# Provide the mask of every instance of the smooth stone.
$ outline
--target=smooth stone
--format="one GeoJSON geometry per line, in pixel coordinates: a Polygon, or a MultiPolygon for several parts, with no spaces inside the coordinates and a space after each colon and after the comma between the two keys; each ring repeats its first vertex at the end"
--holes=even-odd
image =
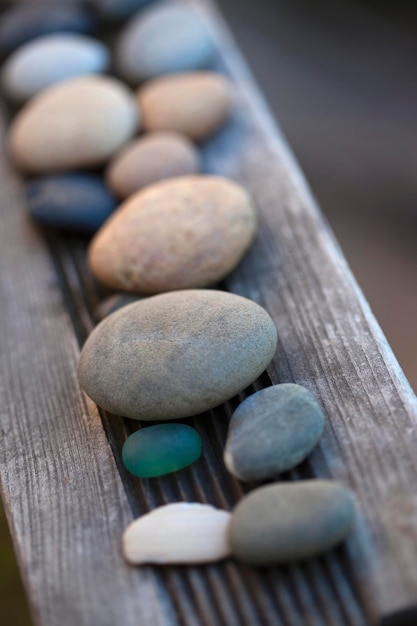
{"type": "Polygon", "coordinates": [[[104,72],[109,66],[110,56],[106,47],[100,42],[86,36],[77,34],[66,33],[47,35],[29,42],[17,49],[5,62],[2,73],[2,85],[9,98],[17,102],[23,102],[44,89],[64,80],[78,76],[104,72]]]}
{"type": "Polygon", "coordinates": [[[230,555],[230,545],[228,535],[228,530],[231,516],[229,512],[215,508],[206,504],[180,502],[159,507],[131,523],[124,532],[122,543],[122,548],[125,559],[131,564],[138,565],[149,563],[158,564],[194,564],[219,561],[230,555]]]}
{"type": "Polygon", "coordinates": [[[96,278],[106,285],[116,290],[136,291],[145,294],[212,285],[221,280],[235,268],[251,244],[256,232],[257,218],[255,209],[247,192],[239,185],[231,180],[214,176],[190,176],[170,179],[153,184],[138,192],[125,201],[92,240],[88,253],[89,264],[96,278]]]}
{"type": "Polygon", "coordinates": [[[95,20],[91,12],[84,7],[73,4],[61,4],[54,2],[31,3],[19,4],[2,13],[0,23],[0,55],[9,53],[23,44],[31,40],[48,34],[62,32],[91,33],[94,28],[95,20]]]}
{"type": "Polygon", "coordinates": [[[128,197],[143,187],[163,179],[179,176],[195,174],[200,171],[200,158],[196,147],[182,134],[170,132],[157,132],[146,134],[135,140],[123,148],[120,153],[116,155],[107,168],[106,178],[109,186],[116,195],[122,198],[128,197]]]}
{"type": "Polygon", "coordinates": [[[135,432],[127,438],[123,446],[122,453],[123,462],[127,470],[137,477],[148,478],[165,475],[182,469],[192,464],[201,456],[202,448],[200,436],[194,428],[183,424],[160,424],[148,427],[135,432]]]}
{"type": "Polygon", "coordinates": [[[141,299],[141,296],[134,294],[122,293],[118,293],[108,297],[97,306],[94,312],[94,315],[97,321],[101,321],[102,320],[109,315],[128,305],[141,299]]]}
{"type": "Polygon", "coordinates": [[[15,163],[20,169],[33,174],[44,174],[60,171],[97,167],[104,164],[126,142],[132,138],[138,126],[138,112],[130,91],[120,82],[110,77],[98,76],[85,77],[70,79],[48,88],[36,96],[26,104],[13,121],[9,133],[9,149],[15,163]]]}
{"type": "Polygon", "coordinates": [[[26,185],[26,194],[31,214],[36,221],[43,226],[72,231],[82,231],[88,233],[93,233],[98,229],[116,208],[117,202],[106,186],[101,176],[87,173],[72,173],[46,176],[34,179],[26,185]]]}
{"type": "Polygon", "coordinates": [[[180,72],[207,67],[211,65],[215,51],[213,42],[205,25],[196,11],[187,7],[181,2],[170,2],[158,3],[145,9],[131,19],[120,34],[116,47],[117,64],[121,75],[133,84],[137,84],[141,81],[160,75],[180,72]]]}
{"type": "Polygon", "coordinates": [[[173,76],[161,77],[148,82],[138,90],[137,97],[143,117],[143,125],[146,131],[155,131],[168,130],[182,133],[195,141],[201,141],[207,138],[219,129],[226,121],[230,113],[233,102],[233,92],[231,82],[222,75],[212,72],[192,72],[173,76]]]}
{"type": "Polygon", "coordinates": [[[294,467],[304,460],[313,449],[321,436],[324,428],[324,415],[319,405],[312,394],[302,386],[294,384],[280,384],[263,389],[250,396],[238,406],[231,418],[224,456],[225,463],[230,472],[242,480],[260,480],[275,476],[294,467]]]}
{"type": "Polygon", "coordinates": [[[343,541],[352,529],[354,518],[354,504],[351,492],[345,488],[331,481],[323,480],[307,480],[290,483],[282,483],[265,486],[251,492],[239,502],[232,515],[230,534],[233,555],[245,562],[255,565],[275,565],[301,561],[320,555],[343,541]]]}
{"type": "Polygon", "coordinates": [[[101,16],[112,19],[124,19],[130,16],[152,2],[154,0],[94,0],[93,4],[101,16]]]}
{"type": "Polygon", "coordinates": [[[91,333],[82,349],[79,367],[79,381],[84,390],[101,408],[118,415],[149,421],[183,418],[206,411],[231,398],[254,381],[264,371],[274,355],[277,342],[277,332],[272,319],[264,309],[252,301],[230,293],[213,290],[185,290],[156,295],[127,306],[103,320],[91,333]]]}

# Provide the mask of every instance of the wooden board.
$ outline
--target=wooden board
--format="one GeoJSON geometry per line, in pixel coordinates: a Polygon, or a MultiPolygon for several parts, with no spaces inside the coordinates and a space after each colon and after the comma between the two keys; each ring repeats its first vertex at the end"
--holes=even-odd
{"type": "Polygon", "coordinates": [[[193,468],[165,478],[140,481],[128,476],[120,462],[121,443],[136,424],[107,415],[101,416],[80,391],[75,374],[80,346],[94,324],[94,308],[103,295],[85,268],[85,241],[40,233],[27,218],[21,183],[2,154],[0,165],[1,196],[0,271],[0,469],[1,489],[35,620],[40,626],[103,626],[114,624],[208,625],[364,626],[417,603],[417,502],[414,487],[417,474],[417,402],[357,286],[286,145],[269,114],[216,9],[206,0],[190,0],[212,29],[219,46],[218,67],[233,77],[237,91],[236,111],[230,124],[203,148],[206,170],[239,179],[253,194],[260,211],[260,233],[252,250],[226,286],[263,304],[276,321],[281,343],[267,376],[243,395],[269,383],[295,381],[311,389],[322,405],[328,418],[325,436],[310,460],[284,479],[309,476],[332,477],[353,488],[358,500],[358,517],[355,534],[347,546],[302,566],[256,570],[232,562],[202,567],[133,569],[124,564],[120,554],[120,535],[132,518],[163,502],[194,499],[230,509],[243,493],[243,487],[225,472],[221,458],[228,418],[238,398],[194,423],[203,437],[205,455],[193,468]]]}

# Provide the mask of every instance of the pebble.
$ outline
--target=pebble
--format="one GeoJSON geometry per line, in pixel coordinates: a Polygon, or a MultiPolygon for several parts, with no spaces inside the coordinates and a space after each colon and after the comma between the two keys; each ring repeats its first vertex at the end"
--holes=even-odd
{"type": "Polygon", "coordinates": [[[99,321],[103,320],[104,318],[127,305],[138,301],[142,297],[136,294],[121,293],[117,293],[110,296],[103,301],[95,308],[94,315],[96,320],[99,321]]]}
{"type": "Polygon", "coordinates": [[[57,174],[34,179],[26,185],[26,194],[31,214],[35,220],[43,226],[56,228],[61,230],[78,231],[92,233],[96,231],[116,208],[117,202],[106,186],[103,180],[99,175],[83,173],[72,173],[70,174],[57,174]]]}
{"type": "Polygon", "coordinates": [[[219,405],[249,385],[266,369],[274,354],[277,342],[277,332],[272,319],[264,309],[252,301],[230,293],[213,290],[184,290],[149,297],[121,309],[105,319],[93,330],[82,349],[79,368],[79,380],[84,391],[102,408],[117,415],[150,421],[176,419],[198,414],[219,405]]]}
{"type": "Polygon", "coordinates": [[[16,165],[21,169],[33,174],[46,174],[52,172],[97,167],[103,164],[127,141],[133,136],[138,125],[138,113],[131,92],[120,82],[112,78],[100,76],[90,76],[70,79],[48,88],[27,103],[12,122],[9,135],[9,148],[16,165]]]}
{"type": "Polygon", "coordinates": [[[327,480],[308,480],[292,483],[282,483],[265,486],[251,492],[239,502],[232,515],[230,534],[233,555],[243,561],[253,565],[275,565],[301,561],[320,555],[343,541],[352,529],[354,515],[354,504],[351,492],[339,485],[327,480]]]}
{"type": "Polygon", "coordinates": [[[101,16],[111,19],[124,19],[141,9],[152,2],[152,0],[94,0],[94,5],[101,16]]]}
{"type": "Polygon", "coordinates": [[[124,557],[130,563],[136,565],[149,563],[158,564],[194,564],[219,561],[230,555],[230,545],[228,537],[228,529],[231,516],[229,512],[217,509],[210,505],[205,504],[180,502],[159,507],[131,523],[124,532],[122,546],[124,557]]]}
{"type": "Polygon", "coordinates": [[[233,100],[232,85],[226,77],[216,73],[215,72],[192,72],[171,76],[161,77],[148,82],[138,90],[138,101],[143,117],[144,128],[149,131],[168,130],[183,133],[195,141],[201,141],[207,138],[219,129],[226,121],[231,111],[233,100]]]}
{"type": "Polygon", "coordinates": [[[2,73],[2,85],[8,97],[17,102],[23,102],[49,86],[73,77],[104,72],[109,67],[110,55],[105,45],[91,38],[77,34],[63,34],[46,35],[31,41],[20,47],[9,57],[4,66],[2,73]]]}
{"type": "Polygon", "coordinates": [[[200,437],[195,429],[187,425],[169,423],[171,424],[160,424],[148,427],[135,432],[126,439],[122,451],[123,462],[128,471],[137,477],[146,478],[161,476],[180,470],[192,464],[201,456],[202,446],[200,437]]]}
{"type": "Polygon", "coordinates": [[[211,65],[214,55],[214,45],[206,27],[196,11],[187,7],[181,2],[170,1],[158,3],[145,9],[131,19],[120,34],[116,47],[117,65],[122,76],[132,83],[136,85],[141,81],[160,75],[180,72],[207,67],[211,65]]]}
{"type": "Polygon", "coordinates": [[[294,384],[280,384],[263,389],[250,396],[238,406],[231,418],[224,458],[226,466],[230,472],[242,480],[260,480],[275,476],[294,467],[304,460],[316,445],[323,432],[324,424],[324,415],[319,405],[311,393],[302,386],[294,384]]]}
{"type": "Polygon", "coordinates": [[[0,28],[0,54],[4,55],[9,53],[23,44],[31,40],[48,34],[61,32],[90,33],[94,29],[95,21],[91,12],[85,8],[75,4],[60,4],[55,1],[36,3],[29,2],[12,7],[1,15],[0,28]]]}
{"type": "Polygon", "coordinates": [[[146,134],[126,146],[114,158],[107,169],[106,178],[109,186],[118,197],[125,198],[145,186],[164,179],[179,176],[195,174],[200,171],[200,158],[197,149],[186,137],[178,133],[168,132],[157,132],[146,134]]]}
{"type": "Polygon", "coordinates": [[[251,244],[255,234],[257,221],[255,209],[246,191],[239,185],[231,180],[214,176],[193,176],[175,178],[153,184],[131,196],[95,236],[89,247],[89,264],[96,278],[109,287],[118,290],[135,291],[146,294],[211,285],[221,280],[235,268],[251,244]]]}

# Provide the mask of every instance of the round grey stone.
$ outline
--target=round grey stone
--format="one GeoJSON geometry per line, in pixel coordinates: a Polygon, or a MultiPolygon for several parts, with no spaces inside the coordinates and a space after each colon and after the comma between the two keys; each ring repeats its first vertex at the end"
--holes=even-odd
{"type": "Polygon", "coordinates": [[[354,505],[353,498],[349,490],[330,481],[322,480],[308,480],[292,483],[283,483],[265,486],[254,491],[240,501],[233,513],[230,528],[230,536],[233,555],[245,562],[255,565],[275,565],[301,561],[320,555],[340,543],[351,531],[354,518],[354,505]]]}
{"type": "Polygon", "coordinates": [[[252,301],[230,293],[213,290],[185,290],[166,293],[145,299],[125,307],[103,320],[93,331],[85,343],[80,357],[79,376],[81,385],[88,395],[101,407],[115,414],[143,420],[173,419],[191,416],[213,408],[233,396],[254,381],[265,369],[273,357],[277,342],[276,328],[271,318],[264,309],[252,301]]]}
{"type": "Polygon", "coordinates": [[[170,1],[150,6],[132,18],[121,32],[116,48],[117,65],[122,76],[133,84],[163,74],[177,73],[210,66],[214,53],[214,45],[208,31],[196,12],[180,3],[170,1]]]}
{"type": "Polygon", "coordinates": [[[255,480],[269,478],[292,468],[305,459],[317,443],[323,431],[324,425],[324,415],[313,395],[304,387],[294,384],[280,384],[263,389],[252,395],[239,405],[231,418],[224,457],[225,463],[230,472],[242,480],[255,480]]]}

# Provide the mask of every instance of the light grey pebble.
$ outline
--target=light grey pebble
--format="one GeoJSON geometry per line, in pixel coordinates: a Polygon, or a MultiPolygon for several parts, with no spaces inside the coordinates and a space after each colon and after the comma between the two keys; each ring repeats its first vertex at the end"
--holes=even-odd
{"type": "Polygon", "coordinates": [[[245,562],[255,565],[272,565],[303,561],[327,551],[344,540],[352,528],[354,517],[354,502],[351,492],[338,484],[325,480],[307,480],[291,483],[284,483],[269,485],[253,491],[239,502],[233,513],[230,528],[230,537],[233,555],[245,562]]]}
{"type": "Polygon", "coordinates": [[[247,299],[230,293],[214,290],[190,290],[170,292],[147,298],[127,306],[103,320],[91,333],[84,346],[80,357],[79,378],[84,391],[101,407],[115,414],[142,420],[176,419],[197,414],[215,407],[231,397],[254,381],[265,369],[273,357],[277,342],[277,332],[272,319],[262,307],[247,299]]]}
{"type": "Polygon", "coordinates": [[[17,102],[23,102],[46,88],[64,80],[78,76],[101,73],[109,67],[110,55],[105,45],[91,38],[78,34],[63,33],[47,35],[31,41],[20,47],[7,59],[2,72],[2,85],[9,98],[17,102]]]}
{"type": "Polygon", "coordinates": [[[133,17],[121,32],[116,48],[117,65],[122,76],[133,84],[137,84],[141,81],[164,74],[183,72],[210,66],[214,55],[214,46],[208,30],[196,11],[178,2],[170,1],[152,5],[133,17]]]}
{"type": "Polygon", "coordinates": [[[231,418],[224,458],[228,470],[242,480],[257,480],[274,476],[292,468],[304,460],[318,442],[324,427],[324,415],[319,405],[311,393],[300,385],[287,383],[268,387],[252,395],[239,405],[231,418]]]}

